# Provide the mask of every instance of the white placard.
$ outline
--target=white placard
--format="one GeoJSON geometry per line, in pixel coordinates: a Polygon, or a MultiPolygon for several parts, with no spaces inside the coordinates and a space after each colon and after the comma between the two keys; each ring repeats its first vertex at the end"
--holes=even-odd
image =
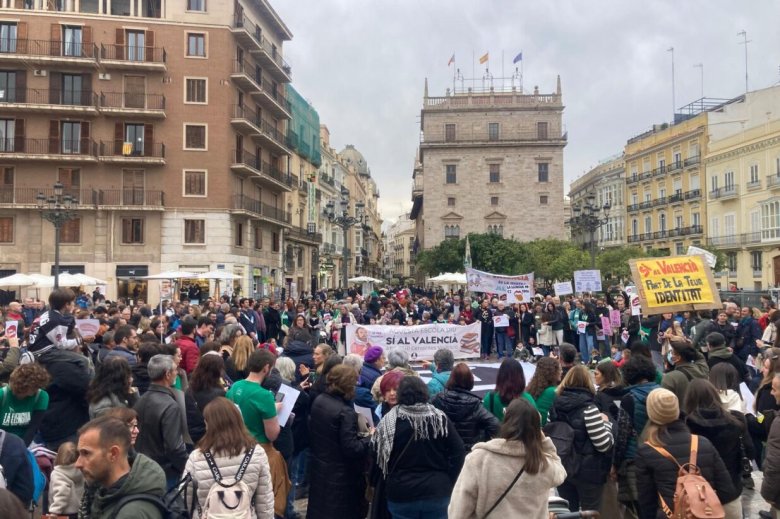
{"type": "Polygon", "coordinates": [[[627,295],[638,294],[638,290],[636,286],[632,285],[626,285],[624,291],[625,291],[627,295]]]}
{"type": "Polygon", "coordinates": [[[374,426],[374,416],[370,408],[363,407],[356,404],[353,404],[356,412],[366,418],[369,426],[374,426]]]}
{"type": "Polygon", "coordinates": [[[585,292],[598,292],[602,291],[601,277],[600,270],[581,270],[577,271],[574,271],[574,285],[576,292],[580,293],[585,292]]]}
{"type": "Polygon", "coordinates": [[[394,349],[401,349],[407,352],[412,360],[432,360],[435,352],[442,348],[451,350],[455,358],[471,358],[480,356],[481,323],[477,322],[463,326],[452,324],[442,323],[414,326],[360,325],[351,324],[347,325],[346,343],[348,353],[364,354],[367,349],[372,346],[381,346],[387,354],[394,349]]]}
{"type": "Polygon", "coordinates": [[[631,316],[637,316],[641,315],[641,303],[638,293],[629,295],[631,311],[631,316]]]}
{"type": "Polygon", "coordinates": [[[277,416],[280,427],[284,427],[286,424],[291,414],[295,403],[299,397],[300,391],[292,387],[282,383],[277,393],[283,394],[282,407],[277,416]]]}
{"type": "Polygon", "coordinates": [[[7,321],[5,324],[5,334],[6,338],[10,339],[17,338],[18,332],[18,321],[7,321]]]}
{"type": "Polygon", "coordinates": [[[580,334],[585,334],[587,331],[587,325],[588,325],[587,321],[578,321],[577,324],[577,333],[580,334]]]}
{"type": "Polygon", "coordinates": [[[476,270],[472,268],[466,268],[467,286],[468,290],[474,292],[497,294],[499,300],[509,303],[514,303],[527,302],[532,300],[534,293],[534,273],[512,276],[498,275],[476,270]]]}
{"type": "Polygon", "coordinates": [[[565,282],[554,283],[554,291],[557,296],[572,294],[574,293],[571,281],[567,281],[565,282]]]}
{"type": "Polygon", "coordinates": [[[98,319],[75,319],[75,326],[77,330],[78,330],[82,337],[92,337],[96,336],[97,332],[99,331],[100,323],[98,319]]]}
{"type": "Polygon", "coordinates": [[[745,409],[747,410],[747,414],[754,414],[754,406],[755,396],[748,387],[745,382],[741,382],[739,387],[742,398],[745,405],[745,409]]]}
{"type": "Polygon", "coordinates": [[[494,326],[498,328],[507,327],[509,326],[509,319],[508,315],[504,314],[499,314],[501,315],[497,315],[493,316],[493,320],[494,326]]]}

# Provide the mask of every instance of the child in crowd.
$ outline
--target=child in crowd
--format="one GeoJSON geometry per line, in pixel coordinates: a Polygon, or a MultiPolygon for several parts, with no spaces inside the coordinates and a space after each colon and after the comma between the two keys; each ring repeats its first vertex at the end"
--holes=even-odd
{"type": "Polygon", "coordinates": [[[77,517],[80,502],[84,492],[84,478],[82,472],[74,466],[78,457],[77,446],[72,442],[65,442],[59,447],[55,461],[55,465],[51,475],[49,494],[49,512],[60,516],[77,517]]]}

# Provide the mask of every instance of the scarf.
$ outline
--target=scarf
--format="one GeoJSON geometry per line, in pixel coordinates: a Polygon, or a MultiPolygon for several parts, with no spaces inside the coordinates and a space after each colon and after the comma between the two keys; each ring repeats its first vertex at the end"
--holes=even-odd
{"type": "Polygon", "coordinates": [[[434,439],[447,436],[447,430],[446,414],[428,403],[418,403],[413,405],[398,405],[394,407],[382,418],[376,431],[371,440],[372,446],[377,454],[377,462],[384,476],[388,476],[388,466],[393,449],[396,429],[396,421],[400,419],[409,421],[412,427],[412,441],[434,439]]]}

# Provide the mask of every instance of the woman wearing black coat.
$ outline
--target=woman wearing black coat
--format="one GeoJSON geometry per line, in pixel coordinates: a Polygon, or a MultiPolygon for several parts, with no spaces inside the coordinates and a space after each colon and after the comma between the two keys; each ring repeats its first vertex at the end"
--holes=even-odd
{"type": "Polygon", "coordinates": [[[749,459],[754,458],[753,445],[748,433],[744,415],[736,411],[727,412],[722,405],[717,389],[706,379],[695,378],[690,383],[685,395],[684,408],[686,415],[685,421],[691,433],[706,437],[715,447],[729,472],[738,497],[730,502],[722,502],[727,511],[726,516],[741,517],[741,502],[739,498],[743,487],[743,453],[749,459]]]}
{"type": "Polygon", "coordinates": [[[369,451],[369,436],[361,437],[358,432],[357,414],[351,404],[357,383],[357,373],[353,367],[341,364],[334,367],[327,375],[328,389],[312,403],[309,425],[310,435],[310,482],[307,518],[340,519],[357,519],[365,517],[366,509],[364,498],[365,492],[364,469],[369,451]]]}
{"type": "Polygon", "coordinates": [[[185,394],[185,400],[186,420],[190,436],[195,444],[205,435],[206,425],[203,416],[203,409],[214,399],[226,394],[223,382],[224,362],[221,356],[214,351],[203,355],[199,360],[197,366],[190,376],[189,385],[185,394]]]}
{"type": "Polygon", "coordinates": [[[434,397],[432,404],[443,412],[454,425],[464,443],[466,450],[470,450],[474,444],[491,439],[498,433],[499,421],[483,406],[481,398],[471,392],[474,385],[474,377],[468,365],[464,363],[458,363],[453,369],[447,382],[445,391],[441,392],[434,397]]]}
{"type": "MultiPolygon", "coordinates": [[[[679,403],[673,392],[659,388],[650,392],[646,402],[648,418],[648,423],[645,429],[646,442],[640,443],[635,461],[637,486],[641,491],[638,496],[638,511],[639,519],[658,519],[667,518],[659,502],[659,494],[669,508],[673,507],[676,484],[679,470],[678,464],[683,465],[690,461],[692,435],[683,421],[679,419],[679,403]],[[675,458],[676,462],[666,458],[652,446],[665,449],[675,458]]],[[[704,477],[716,492],[721,503],[728,503],[739,497],[728,471],[717,451],[706,437],[697,435],[698,443],[696,464],[704,477]]]]}

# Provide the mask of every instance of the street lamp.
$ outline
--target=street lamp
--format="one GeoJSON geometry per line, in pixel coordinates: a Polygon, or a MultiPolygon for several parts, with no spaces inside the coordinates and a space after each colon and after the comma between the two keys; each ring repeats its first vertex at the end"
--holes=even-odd
{"type": "Polygon", "coordinates": [[[572,230],[581,233],[589,233],[590,239],[589,246],[589,250],[591,258],[591,268],[595,270],[596,262],[596,247],[595,232],[609,221],[609,213],[611,206],[608,200],[603,206],[599,206],[596,202],[596,196],[593,192],[589,192],[584,197],[584,201],[578,203],[572,208],[573,216],[568,222],[572,230]]]}
{"type": "Polygon", "coordinates": [[[363,222],[365,205],[361,202],[355,203],[355,216],[349,215],[349,190],[342,186],[339,203],[340,209],[337,213],[335,201],[331,200],[326,204],[324,216],[328,219],[329,222],[341,228],[344,240],[342,254],[342,287],[346,288],[348,284],[348,269],[347,260],[349,252],[347,245],[347,231],[352,227],[363,222]]]}
{"type": "Polygon", "coordinates": [[[54,288],[59,288],[60,260],[60,231],[62,226],[65,222],[76,218],[76,214],[72,209],[78,203],[75,197],[68,194],[63,194],[64,187],[62,183],[58,181],[53,186],[54,195],[48,197],[41,192],[37,194],[36,199],[38,208],[42,211],[42,217],[53,224],[55,231],[55,252],[54,275],[54,288]]]}

